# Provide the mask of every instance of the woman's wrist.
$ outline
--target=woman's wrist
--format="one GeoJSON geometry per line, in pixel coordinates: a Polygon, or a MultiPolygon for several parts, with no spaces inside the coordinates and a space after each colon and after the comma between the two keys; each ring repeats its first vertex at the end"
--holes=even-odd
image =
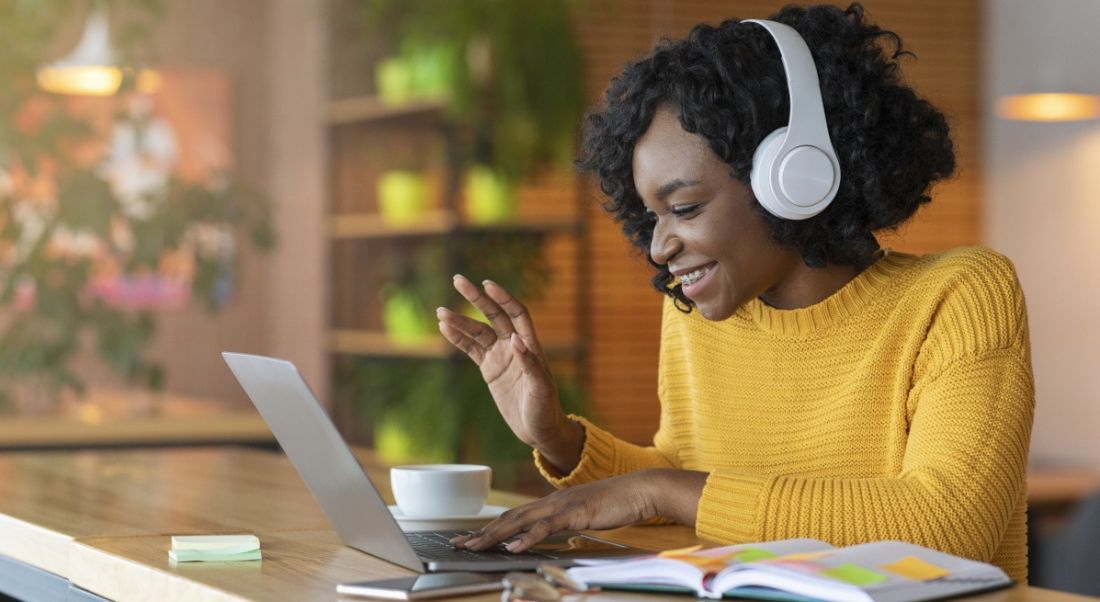
{"type": "Polygon", "coordinates": [[[536,447],[540,454],[557,470],[560,475],[567,475],[574,471],[579,464],[583,452],[586,434],[585,429],[581,423],[563,416],[563,420],[560,432],[561,434],[548,444],[536,447]]]}
{"type": "Polygon", "coordinates": [[[695,526],[698,505],[709,474],[705,472],[670,468],[658,468],[643,471],[639,476],[646,483],[651,506],[657,515],[684,525],[695,526]]]}

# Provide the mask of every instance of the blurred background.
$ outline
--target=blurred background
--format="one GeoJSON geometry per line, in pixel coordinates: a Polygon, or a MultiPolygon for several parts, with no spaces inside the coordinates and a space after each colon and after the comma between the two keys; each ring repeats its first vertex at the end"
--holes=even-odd
{"type": "MultiPolygon", "coordinates": [[[[471,362],[454,354],[436,333],[434,308],[443,305],[478,316],[450,290],[451,274],[501,282],[529,303],[567,405],[633,442],[648,443],[657,425],[656,374],[660,297],[649,288],[650,269],[603,213],[594,184],[571,170],[580,118],[626,61],[648,52],[658,38],[683,36],[694,23],[767,16],[784,3],[750,0],[415,0],[5,0],[0,6],[0,264],[0,447],[7,449],[230,444],[275,445],[220,358],[223,349],[274,355],[295,361],[351,443],[373,447],[386,462],[465,461],[493,464],[496,487],[546,491],[531,469],[529,452],[508,433],[471,362]]],[[[1100,64],[1090,59],[1099,52],[1100,3],[1090,0],[866,0],[870,19],[898,33],[918,59],[902,62],[909,82],[948,115],[958,149],[959,175],[934,189],[934,201],[883,245],[909,252],[932,252],[960,245],[989,245],[1014,260],[1028,298],[1037,393],[1030,476],[1033,583],[1100,594],[1066,567],[1097,556],[1075,533],[1100,542],[1095,495],[1100,469],[1100,312],[1100,236],[1100,64]]]]}

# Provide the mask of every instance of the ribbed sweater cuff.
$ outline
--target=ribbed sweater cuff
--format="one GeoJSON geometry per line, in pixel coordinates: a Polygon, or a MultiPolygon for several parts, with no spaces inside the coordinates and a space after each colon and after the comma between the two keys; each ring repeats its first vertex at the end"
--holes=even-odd
{"type": "Polygon", "coordinates": [[[700,538],[731,544],[754,542],[761,540],[761,516],[764,506],[762,498],[768,482],[771,478],[717,471],[709,475],[701,495],[697,510],[696,533],[700,538]]]}
{"type": "Polygon", "coordinates": [[[613,435],[594,425],[582,417],[571,414],[567,417],[581,424],[585,431],[585,440],[580,461],[573,471],[563,476],[538,450],[533,451],[535,465],[544,478],[553,486],[560,489],[606,478],[615,474],[615,439],[613,435]]]}

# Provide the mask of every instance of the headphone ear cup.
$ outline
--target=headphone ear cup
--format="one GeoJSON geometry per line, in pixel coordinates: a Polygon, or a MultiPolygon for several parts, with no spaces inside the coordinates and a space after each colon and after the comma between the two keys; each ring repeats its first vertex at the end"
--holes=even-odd
{"type": "Polygon", "coordinates": [[[753,192],[758,201],[768,212],[778,217],[788,217],[778,196],[778,192],[774,190],[772,174],[777,168],[777,156],[787,131],[787,127],[780,127],[769,134],[761,141],[754,152],[752,170],[750,176],[750,181],[753,192]]]}

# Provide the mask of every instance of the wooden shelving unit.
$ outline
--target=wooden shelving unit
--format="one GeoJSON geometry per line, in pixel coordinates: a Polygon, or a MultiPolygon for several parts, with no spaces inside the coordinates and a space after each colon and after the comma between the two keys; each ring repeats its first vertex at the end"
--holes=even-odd
{"type": "MultiPolygon", "coordinates": [[[[569,271],[565,294],[556,290],[545,323],[540,323],[540,339],[549,359],[567,375],[579,375],[584,346],[580,331],[579,284],[575,274],[581,263],[582,212],[576,204],[575,188],[536,189],[512,220],[478,224],[466,219],[458,176],[447,168],[449,136],[460,135],[450,129],[443,105],[430,100],[394,107],[370,96],[333,101],[327,109],[331,188],[327,235],[330,242],[330,312],[328,346],[336,372],[361,365],[355,362],[387,361],[443,362],[453,370],[466,367],[466,357],[435,332],[416,342],[397,341],[385,331],[380,293],[390,286],[395,264],[405,265],[425,245],[443,245],[447,264],[439,268],[439,283],[449,288],[450,274],[465,270],[457,251],[465,244],[518,235],[538,236],[558,253],[550,269],[569,271]],[[419,169],[409,166],[409,156],[422,163],[436,198],[430,203],[433,207],[412,220],[395,223],[382,217],[377,191],[378,178],[389,169],[419,169]],[[561,249],[572,249],[572,258],[563,269],[561,249]]],[[[342,433],[354,443],[370,443],[369,434],[362,431],[354,401],[335,396],[334,413],[342,433]]],[[[333,382],[333,390],[342,390],[340,381],[333,382]]],[[[487,253],[501,252],[488,245],[487,253]]]]}

